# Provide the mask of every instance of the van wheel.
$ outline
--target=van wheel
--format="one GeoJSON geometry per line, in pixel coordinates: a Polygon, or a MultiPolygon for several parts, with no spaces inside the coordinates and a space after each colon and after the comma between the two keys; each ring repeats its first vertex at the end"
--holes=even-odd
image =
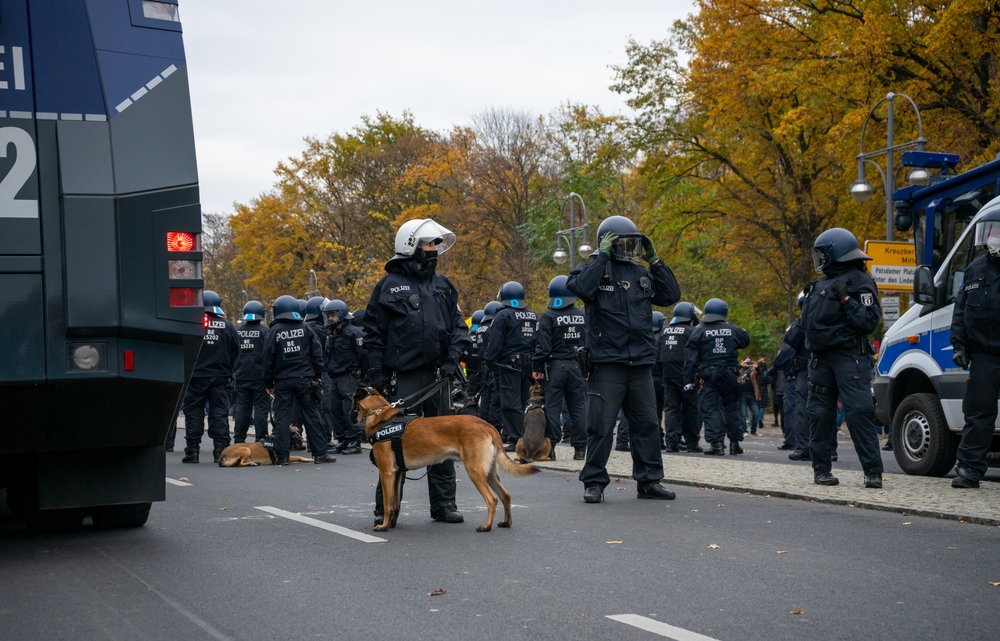
{"type": "Polygon", "coordinates": [[[939,402],[935,395],[927,393],[918,393],[906,397],[896,410],[892,424],[892,440],[894,456],[901,469],[907,474],[912,475],[942,477],[949,473],[955,464],[959,437],[949,430],[939,402]]]}
{"type": "Polygon", "coordinates": [[[145,503],[105,506],[91,508],[91,515],[95,526],[99,528],[124,528],[141,527],[147,522],[152,503],[147,501],[145,503]]]}

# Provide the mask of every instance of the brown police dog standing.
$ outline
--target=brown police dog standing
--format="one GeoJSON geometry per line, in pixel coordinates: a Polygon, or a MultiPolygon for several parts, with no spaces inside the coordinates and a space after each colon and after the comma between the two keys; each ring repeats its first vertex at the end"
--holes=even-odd
{"type": "Polygon", "coordinates": [[[523,436],[517,442],[515,449],[515,460],[520,463],[530,463],[534,461],[546,461],[553,460],[551,456],[551,442],[546,436],[546,418],[544,406],[544,387],[539,379],[530,388],[530,398],[523,419],[523,436]]]}

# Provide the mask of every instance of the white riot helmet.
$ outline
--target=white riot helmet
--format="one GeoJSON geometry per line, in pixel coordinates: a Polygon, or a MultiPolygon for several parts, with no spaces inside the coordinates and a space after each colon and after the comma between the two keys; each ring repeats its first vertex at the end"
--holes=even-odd
{"type": "Polygon", "coordinates": [[[456,234],[438,224],[428,217],[427,219],[416,219],[405,222],[398,231],[395,238],[395,252],[397,257],[412,257],[421,243],[432,242],[437,245],[437,251],[439,255],[448,250],[456,241],[456,234]]]}

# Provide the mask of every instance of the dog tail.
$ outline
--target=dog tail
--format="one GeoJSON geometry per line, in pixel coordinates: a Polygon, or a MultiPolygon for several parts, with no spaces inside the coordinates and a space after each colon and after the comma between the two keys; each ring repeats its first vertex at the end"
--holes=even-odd
{"type": "Polygon", "coordinates": [[[495,455],[501,469],[507,474],[514,477],[521,477],[531,475],[537,473],[538,469],[534,466],[529,464],[519,464],[514,462],[503,449],[503,445],[498,433],[494,429],[493,439],[493,443],[496,453],[495,455]]]}

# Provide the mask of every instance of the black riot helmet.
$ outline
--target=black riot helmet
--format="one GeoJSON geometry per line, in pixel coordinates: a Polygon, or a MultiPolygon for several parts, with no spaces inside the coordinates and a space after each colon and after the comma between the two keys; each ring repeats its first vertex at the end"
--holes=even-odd
{"type": "Polygon", "coordinates": [[[665,319],[665,315],[658,311],[652,311],[652,332],[657,333],[662,330],[664,323],[665,319]]]}
{"type": "Polygon", "coordinates": [[[276,299],[272,307],[273,320],[292,320],[301,321],[304,319],[300,305],[298,300],[289,295],[284,295],[276,299]]]}
{"type": "Polygon", "coordinates": [[[526,307],[525,296],[525,291],[522,285],[514,281],[510,281],[502,285],[498,293],[498,299],[504,307],[521,308],[526,307]]]}
{"type": "Polygon", "coordinates": [[[259,322],[265,320],[265,307],[259,302],[254,300],[248,302],[243,309],[243,314],[241,320],[245,322],[259,322]]]}
{"type": "Polygon", "coordinates": [[[636,225],[629,219],[623,216],[612,216],[601,222],[597,234],[597,243],[599,248],[603,236],[608,233],[613,233],[618,237],[612,245],[610,256],[612,260],[627,261],[634,260],[641,249],[641,235],[636,225]]]}
{"type": "Polygon", "coordinates": [[[310,320],[323,317],[324,305],[329,301],[324,297],[316,296],[311,298],[307,302],[305,312],[305,320],[310,320]]]}
{"type": "Polygon", "coordinates": [[[326,301],[323,307],[322,311],[325,316],[327,322],[331,325],[336,325],[345,320],[349,321],[354,318],[349,311],[346,303],[338,299],[326,301]]]}
{"type": "Polygon", "coordinates": [[[485,314],[484,310],[478,310],[473,313],[471,318],[470,325],[470,331],[476,331],[479,325],[483,320],[485,314]]]}
{"type": "Polygon", "coordinates": [[[491,322],[494,318],[495,314],[503,307],[498,301],[492,301],[484,307],[484,317],[481,323],[491,322]]]}
{"type": "Polygon", "coordinates": [[[728,304],[724,301],[717,298],[713,298],[706,302],[704,313],[701,320],[705,322],[725,321],[728,315],[728,304]]]}
{"type": "Polygon", "coordinates": [[[564,275],[558,275],[551,280],[548,287],[548,292],[549,298],[548,303],[548,307],[552,309],[559,309],[572,306],[576,303],[576,297],[567,287],[568,276],[564,275]]]}
{"type": "Polygon", "coordinates": [[[365,308],[361,308],[351,313],[352,318],[350,319],[351,324],[359,328],[363,327],[363,322],[366,312],[365,308]]]}
{"type": "Polygon", "coordinates": [[[673,317],[670,321],[670,325],[687,322],[692,322],[695,317],[695,312],[694,305],[689,302],[680,302],[673,308],[673,317]]]}
{"type": "Polygon", "coordinates": [[[823,272],[835,263],[843,263],[858,260],[871,260],[871,258],[859,249],[858,241],[851,231],[841,228],[832,228],[821,233],[817,238],[813,247],[813,255],[816,272],[823,272]]]}
{"type": "Polygon", "coordinates": [[[213,314],[218,316],[225,317],[225,314],[221,307],[221,298],[216,292],[209,290],[205,290],[203,293],[203,302],[206,313],[213,314]]]}

